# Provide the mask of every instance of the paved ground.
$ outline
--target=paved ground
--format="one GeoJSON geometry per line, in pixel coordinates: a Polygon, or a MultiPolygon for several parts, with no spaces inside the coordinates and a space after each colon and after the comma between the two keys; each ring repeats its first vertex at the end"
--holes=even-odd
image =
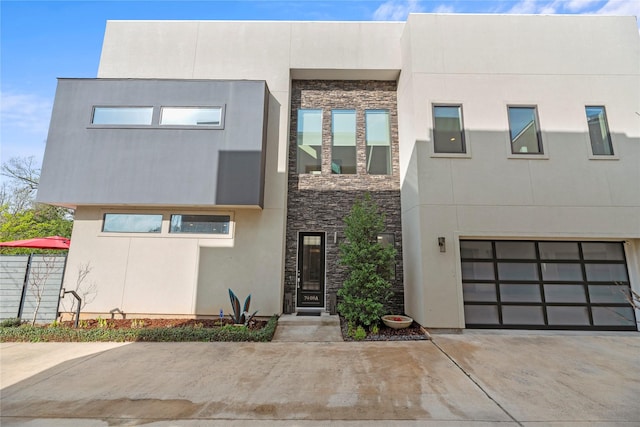
{"type": "Polygon", "coordinates": [[[79,343],[1,344],[1,426],[117,426],[132,425],[161,426],[322,426],[326,425],[367,426],[482,425],[640,425],[640,334],[634,333],[473,333],[433,335],[434,341],[361,343],[341,342],[206,343],[141,343],[119,344],[79,343]]]}

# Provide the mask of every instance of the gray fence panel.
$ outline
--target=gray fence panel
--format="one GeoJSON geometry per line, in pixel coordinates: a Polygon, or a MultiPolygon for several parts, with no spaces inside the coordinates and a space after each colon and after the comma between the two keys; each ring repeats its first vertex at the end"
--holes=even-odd
{"type": "Polygon", "coordinates": [[[18,314],[29,256],[27,255],[0,255],[0,320],[12,318],[16,318],[18,314]]]}
{"type": "MultiPolygon", "coordinates": [[[[50,323],[56,319],[58,311],[59,296],[63,278],[66,261],[66,255],[57,255],[35,254],[32,257],[22,311],[21,320],[31,322],[36,309],[39,295],[40,303],[35,323],[50,323]]],[[[0,270],[1,274],[0,283],[0,306],[2,319],[18,317],[19,309],[22,295],[25,276],[28,268],[29,255],[1,255],[0,260],[0,270]]]]}
{"type": "Polygon", "coordinates": [[[26,294],[22,314],[22,320],[31,322],[37,303],[39,293],[41,295],[40,304],[37,315],[36,323],[49,323],[55,320],[57,316],[59,297],[63,276],[66,257],[57,255],[33,255],[26,294]]]}

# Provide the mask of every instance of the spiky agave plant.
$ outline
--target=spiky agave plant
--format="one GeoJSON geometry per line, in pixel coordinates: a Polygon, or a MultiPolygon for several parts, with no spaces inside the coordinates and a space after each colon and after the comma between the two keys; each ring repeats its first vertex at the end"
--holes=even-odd
{"type": "Polygon", "coordinates": [[[230,288],[229,290],[228,288],[230,300],[233,311],[233,315],[230,314],[231,319],[233,320],[234,324],[241,324],[248,325],[249,321],[255,316],[258,310],[249,315],[249,310],[251,299],[250,293],[245,300],[242,311],[240,309],[240,301],[230,288]]]}

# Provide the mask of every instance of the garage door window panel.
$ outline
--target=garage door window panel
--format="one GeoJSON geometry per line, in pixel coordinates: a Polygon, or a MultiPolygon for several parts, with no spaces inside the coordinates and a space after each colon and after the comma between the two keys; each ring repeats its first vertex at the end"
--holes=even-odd
{"type": "Polygon", "coordinates": [[[630,294],[630,285],[622,242],[485,241],[461,240],[460,245],[465,319],[467,327],[488,328],[636,330],[634,312],[626,299],[630,294]]]}

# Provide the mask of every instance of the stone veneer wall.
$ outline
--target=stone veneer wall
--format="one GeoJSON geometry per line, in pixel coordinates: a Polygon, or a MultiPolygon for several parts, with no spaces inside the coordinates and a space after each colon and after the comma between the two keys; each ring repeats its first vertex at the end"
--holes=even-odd
{"type": "MultiPolygon", "coordinates": [[[[326,232],[325,276],[326,294],[337,292],[347,275],[346,269],[338,263],[340,243],[345,241],[343,219],[350,211],[355,200],[368,192],[386,216],[386,231],[394,234],[397,252],[395,280],[391,283],[395,294],[388,310],[398,313],[404,313],[404,299],[402,257],[402,241],[400,195],[397,111],[396,100],[396,82],[384,81],[294,81],[292,82],[289,157],[288,170],[287,237],[285,269],[285,293],[296,294],[297,242],[299,232],[326,232]],[[367,175],[366,170],[365,118],[363,112],[368,109],[386,109],[390,113],[392,165],[392,175],[367,175]],[[357,147],[357,174],[331,174],[331,113],[332,109],[356,109],[357,147]],[[322,174],[298,174],[296,165],[297,153],[297,114],[299,108],[323,110],[322,161],[322,174]],[[337,243],[333,242],[337,232],[337,243]]],[[[328,307],[326,295],[324,304],[328,307]]]]}

